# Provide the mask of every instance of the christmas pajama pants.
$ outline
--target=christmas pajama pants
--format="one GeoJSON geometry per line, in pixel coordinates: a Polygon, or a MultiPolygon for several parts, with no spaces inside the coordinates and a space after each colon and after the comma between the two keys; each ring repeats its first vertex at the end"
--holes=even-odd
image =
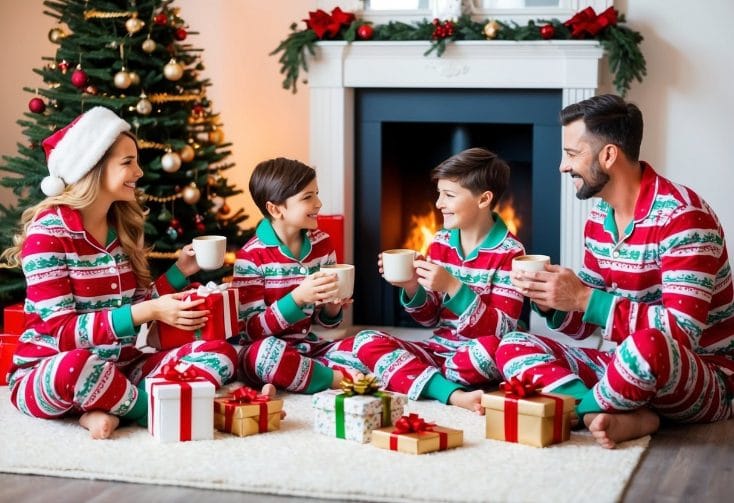
{"type": "Polygon", "coordinates": [[[299,393],[314,393],[330,388],[334,369],[351,378],[357,373],[367,374],[367,370],[352,354],[352,337],[334,342],[320,339],[313,334],[305,336],[286,336],[282,338],[271,336],[254,342],[240,352],[240,367],[244,374],[244,380],[249,384],[257,386],[270,382],[278,388],[299,393]]]}
{"type": "Polygon", "coordinates": [[[69,413],[81,413],[94,410],[101,410],[117,416],[123,416],[135,406],[138,399],[137,385],[146,377],[154,375],[167,362],[180,360],[189,363],[217,387],[230,379],[236,368],[236,354],[233,348],[224,341],[198,341],[183,346],[174,350],[145,355],[131,364],[130,368],[119,367],[117,363],[102,359],[88,349],[76,349],[47,358],[29,371],[20,368],[10,379],[11,401],[19,411],[34,417],[48,419],[61,417],[69,413]]]}
{"type": "Polygon", "coordinates": [[[643,329],[629,336],[612,352],[569,347],[547,338],[520,332],[509,333],[503,338],[497,351],[497,363],[505,378],[518,377],[542,384],[547,393],[579,378],[590,390],[601,411],[629,411],[648,406],[661,416],[678,422],[697,423],[718,421],[732,417],[732,400],[734,396],[734,382],[714,360],[722,356],[700,356],[673,339],[654,329],[643,329]]]}
{"type": "Polygon", "coordinates": [[[407,394],[410,399],[418,399],[426,384],[436,373],[440,373],[450,381],[468,386],[478,386],[501,380],[494,358],[499,341],[495,336],[486,336],[460,343],[456,349],[447,347],[444,351],[438,352],[436,346],[431,347],[431,341],[422,341],[414,342],[402,340],[382,331],[364,330],[355,335],[353,351],[358,360],[385,385],[386,389],[400,393],[407,394]]]}

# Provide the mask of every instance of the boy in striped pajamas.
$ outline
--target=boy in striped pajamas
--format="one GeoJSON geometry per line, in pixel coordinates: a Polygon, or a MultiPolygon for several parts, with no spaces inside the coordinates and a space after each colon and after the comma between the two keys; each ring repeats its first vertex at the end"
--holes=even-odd
{"type": "Polygon", "coordinates": [[[617,343],[616,350],[608,352],[564,346],[550,339],[516,332],[505,336],[497,353],[498,364],[507,378],[515,376],[543,384],[544,390],[572,395],[579,400],[577,412],[602,447],[613,448],[617,443],[657,431],[660,417],[684,423],[709,422],[731,418],[734,393],[734,289],[722,227],[712,209],[692,190],[661,177],[645,161],[638,161],[643,125],[640,109],[616,96],[597,96],[565,108],[561,114],[564,156],[559,170],[573,177],[578,198],[601,197],[586,221],[584,264],[579,274],[554,264],[537,273],[513,273],[513,279],[550,327],[582,340],[600,327],[604,338],[617,343]]]}
{"type": "MultiPolygon", "coordinates": [[[[427,258],[419,257],[414,261],[414,275],[409,281],[391,284],[401,288],[400,299],[407,313],[423,326],[435,327],[433,335],[426,341],[412,342],[401,340],[382,331],[366,330],[355,335],[353,352],[365,366],[375,374],[388,389],[407,394],[411,399],[428,398],[481,413],[480,401],[483,390],[466,391],[466,387],[484,385],[501,379],[494,358],[500,338],[506,333],[515,329],[522,307],[523,297],[510,282],[509,274],[513,257],[525,254],[523,246],[509,231],[499,215],[492,211],[506,189],[510,174],[510,167],[493,153],[481,148],[471,148],[448,159],[431,171],[439,193],[436,206],[443,214],[444,228],[435,235],[428,249],[427,258]]],[[[377,261],[382,274],[382,256],[377,261]]]]}
{"type": "Polygon", "coordinates": [[[336,299],[337,285],[336,276],[319,270],[323,265],[336,263],[336,255],[328,234],[317,229],[317,216],[321,207],[315,170],[299,161],[279,158],[261,162],[254,170],[249,185],[250,193],[265,218],[258,224],[255,235],[237,252],[232,285],[239,289],[240,301],[241,336],[239,353],[245,380],[257,383],[273,383],[276,387],[294,392],[311,394],[338,386],[342,379],[357,375],[350,363],[362,367],[351,355],[351,340],[332,342],[322,339],[310,331],[313,322],[325,327],[336,327],[342,321],[342,307],[350,303],[352,299],[336,299]],[[338,363],[325,357],[330,350],[342,355],[338,363]]]}
{"type": "Polygon", "coordinates": [[[210,312],[196,309],[202,301],[188,301],[174,291],[187,285],[186,277],[198,271],[190,245],[185,247],[175,265],[152,285],[143,240],[144,213],[138,201],[136,182],[143,174],[138,164],[137,144],[128,124],[107,108],[94,107],[43,141],[50,175],[42,181],[41,188],[47,198],[23,213],[20,232],[13,246],[1,254],[6,267],[22,267],[27,282],[26,325],[15,353],[8,378],[12,404],[25,414],[47,420],[75,414],[93,438],[108,438],[123,419],[146,423],[148,400],[142,381],[169,361],[182,360],[218,387],[233,375],[237,354],[225,341],[196,342],[171,351],[143,354],[135,348],[138,326],[157,319],[185,330],[195,330],[203,326],[210,312]]]}

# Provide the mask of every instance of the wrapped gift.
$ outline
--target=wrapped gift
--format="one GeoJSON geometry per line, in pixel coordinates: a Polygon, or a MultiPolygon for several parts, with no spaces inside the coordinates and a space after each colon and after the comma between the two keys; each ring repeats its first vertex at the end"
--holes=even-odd
{"type": "Polygon", "coordinates": [[[312,402],[315,409],[314,426],[316,431],[325,435],[351,440],[363,443],[369,442],[372,430],[385,426],[389,426],[402,416],[407,400],[407,396],[379,390],[373,376],[356,382],[342,381],[342,390],[327,390],[313,395],[312,402]]]}
{"type": "Polygon", "coordinates": [[[570,396],[540,392],[537,386],[529,385],[514,378],[506,383],[502,383],[500,391],[484,394],[482,398],[482,405],[485,409],[486,417],[486,438],[515,442],[538,447],[542,447],[568,440],[570,436],[571,413],[575,406],[575,399],[570,396]]]}
{"type": "Polygon", "coordinates": [[[229,284],[225,283],[218,285],[210,281],[207,285],[199,285],[196,290],[189,298],[195,300],[203,298],[205,302],[194,309],[203,310],[207,309],[211,311],[209,318],[204,327],[195,331],[182,330],[161,322],[157,323],[157,333],[149,336],[148,345],[160,349],[169,349],[178,347],[197,340],[223,340],[238,335],[238,323],[239,297],[237,288],[229,288],[229,284]]]}
{"type": "Polygon", "coordinates": [[[25,322],[24,303],[16,303],[5,307],[3,311],[3,322],[4,324],[3,333],[7,334],[20,336],[25,329],[25,322]]]}
{"type": "Polygon", "coordinates": [[[432,423],[427,423],[418,415],[412,413],[407,416],[400,417],[393,426],[376,429],[372,432],[372,444],[380,448],[414,454],[422,454],[457,447],[463,445],[463,431],[436,425],[432,423]]]}
{"type": "Polygon", "coordinates": [[[165,365],[158,376],[146,378],[146,389],[149,398],[148,417],[148,429],[155,439],[161,442],[169,442],[213,439],[213,418],[212,409],[215,391],[214,385],[203,377],[198,376],[195,368],[181,362],[172,362],[165,365]]]}
{"type": "Polygon", "coordinates": [[[227,397],[222,397],[214,399],[214,425],[217,430],[234,434],[241,437],[280,429],[281,411],[283,407],[283,400],[277,400],[261,394],[251,388],[244,386],[237,389],[227,397]]]}
{"type": "Polygon", "coordinates": [[[7,385],[7,375],[11,366],[14,353],[18,343],[19,336],[14,334],[0,334],[0,385],[7,385]]]}

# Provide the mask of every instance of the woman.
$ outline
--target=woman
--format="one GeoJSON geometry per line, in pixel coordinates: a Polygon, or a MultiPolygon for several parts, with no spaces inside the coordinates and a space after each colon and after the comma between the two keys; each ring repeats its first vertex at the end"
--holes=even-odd
{"type": "Polygon", "coordinates": [[[13,404],[24,414],[47,419],[80,414],[79,422],[95,438],[108,438],[123,419],[146,424],[148,400],[143,378],[155,374],[164,363],[182,360],[218,387],[232,377],[236,362],[236,352],[224,341],[197,341],[167,352],[141,353],[135,346],[139,326],[157,320],[185,330],[197,330],[205,324],[210,311],[197,309],[204,300],[185,300],[185,293],[174,293],[188,285],[186,278],[199,270],[190,245],[184,247],[176,264],[152,284],[144,249],[144,212],[137,198],[136,182],[144,175],[138,163],[137,144],[128,124],[107,108],[94,107],[42,142],[50,174],[40,185],[47,198],[23,213],[20,233],[14,238],[14,245],[1,254],[6,267],[22,267],[27,281],[26,326],[14,356],[8,379],[13,404]]]}

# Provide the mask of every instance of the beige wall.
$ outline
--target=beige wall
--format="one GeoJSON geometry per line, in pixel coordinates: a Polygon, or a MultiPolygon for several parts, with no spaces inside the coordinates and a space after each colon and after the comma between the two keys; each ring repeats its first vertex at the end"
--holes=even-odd
{"type": "MultiPolygon", "coordinates": [[[[648,75],[643,83],[634,85],[629,97],[643,109],[647,123],[642,156],[664,174],[697,190],[716,209],[728,234],[728,246],[734,250],[734,168],[728,154],[734,144],[734,128],[731,123],[734,95],[729,89],[734,77],[731,54],[734,38],[729,22],[734,18],[734,3],[729,0],[711,0],[695,8],[688,1],[618,0],[616,6],[627,15],[631,27],[642,32],[645,38],[642,48],[648,63],[648,75]]],[[[177,0],[182,16],[200,35],[191,38],[194,44],[205,49],[203,57],[207,69],[204,73],[214,84],[208,91],[216,110],[221,111],[226,137],[233,142],[233,160],[238,164],[229,177],[245,190],[249,172],[259,160],[278,155],[308,160],[308,101],[305,85],[296,96],[281,89],[277,58],[267,55],[287,33],[290,23],[304,18],[316,5],[316,0],[177,0]]],[[[30,96],[20,90],[25,85],[39,85],[40,80],[31,70],[41,65],[41,55],[53,55],[53,47],[46,38],[53,21],[42,14],[42,0],[0,1],[0,16],[7,21],[0,33],[1,61],[5,76],[0,82],[4,105],[0,112],[0,154],[15,153],[15,142],[24,140],[15,122],[26,108],[30,96]]],[[[255,222],[260,216],[248,197],[243,197],[232,206],[245,206],[255,222]]],[[[0,201],[8,197],[0,193],[0,201]]]]}

